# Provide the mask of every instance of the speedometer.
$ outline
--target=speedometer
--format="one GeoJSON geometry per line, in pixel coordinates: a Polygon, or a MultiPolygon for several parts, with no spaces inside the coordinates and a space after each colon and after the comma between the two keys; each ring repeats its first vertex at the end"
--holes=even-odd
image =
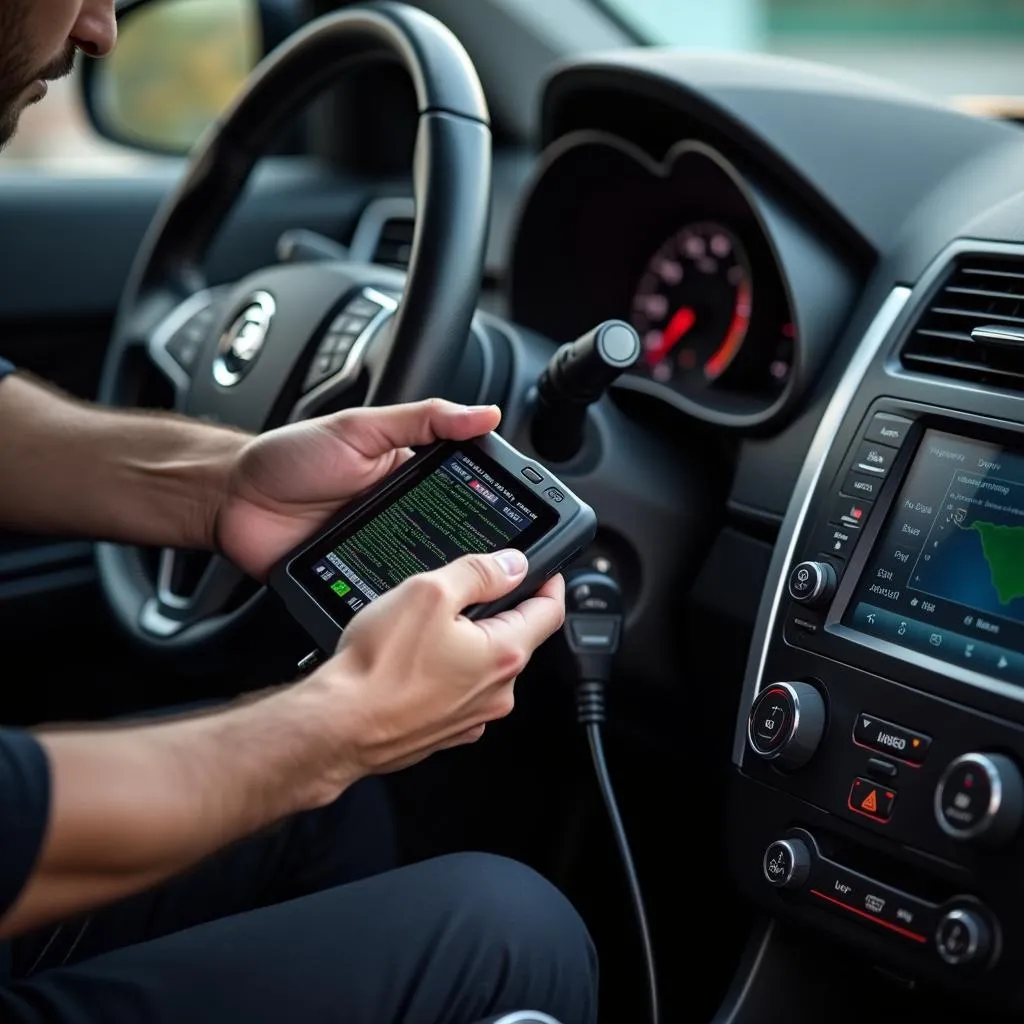
{"type": "Polygon", "coordinates": [[[749,260],[740,240],[726,227],[713,221],[688,224],[665,241],[649,261],[636,290],[632,306],[632,322],[643,340],[644,357],[638,368],[659,382],[680,384],[693,383],[713,384],[729,369],[743,347],[750,324],[753,292],[749,260]]]}

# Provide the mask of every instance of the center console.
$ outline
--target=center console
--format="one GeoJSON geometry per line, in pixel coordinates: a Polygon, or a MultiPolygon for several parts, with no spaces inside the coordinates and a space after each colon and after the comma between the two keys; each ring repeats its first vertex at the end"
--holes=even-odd
{"type": "MultiPolygon", "coordinates": [[[[982,367],[967,381],[961,369],[936,359],[934,373],[901,359],[905,344],[964,265],[980,258],[990,277],[974,291],[993,289],[989,315],[998,325],[1012,318],[998,312],[999,275],[1024,297],[1024,255],[1017,248],[960,243],[943,256],[918,288],[894,290],[865,336],[823,418],[782,529],[755,632],[735,744],[730,846],[737,875],[747,893],[773,915],[834,936],[895,975],[929,980],[1013,1007],[1024,1001],[1024,756],[1024,398],[982,367]]],[[[967,315],[964,338],[976,327],[967,315]]]]}

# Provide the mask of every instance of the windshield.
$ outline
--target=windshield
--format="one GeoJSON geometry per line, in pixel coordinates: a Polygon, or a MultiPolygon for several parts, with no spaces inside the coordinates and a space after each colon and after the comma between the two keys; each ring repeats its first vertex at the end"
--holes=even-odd
{"type": "Polygon", "coordinates": [[[681,45],[688,48],[772,53],[819,61],[888,78],[941,98],[967,95],[1024,96],[1024,2],[1020,0],[598,0],[647,43],[681,45]]]}

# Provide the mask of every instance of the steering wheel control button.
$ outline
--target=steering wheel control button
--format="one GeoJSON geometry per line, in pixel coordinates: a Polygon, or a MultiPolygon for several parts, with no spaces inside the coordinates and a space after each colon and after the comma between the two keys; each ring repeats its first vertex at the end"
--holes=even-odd
{"type": "Polygon", "coordinates": [[[935,789],[934,808],[937,823],[946,834],[958,840],[972,840],[988,845],[997,845],[1008,841],[1017,833],[1024,818],[1024,781],[1018,768],[1010,758],[996,753],[969,753],[956,758],[944,771],[935,789]]]}
{"type": "Polygon", "coordinates": [[[775,888],[786,889],[796,889],[803,885],[809,876],[811,865],[811,854],[806,844],[797,838],[773,841],[765,851],[762,861],[763,874],[767,882],[775,888]]]}
{"type": "Polygon", "coordinates": [[[880,443],[896,449],[901,447],[912,424],[912,420],[886,413],[879,413],[873,417],[864,435],[866,441],[880,443]]]}
{"type": "Polygon", "coordinates": [[[877,717],[867,712],[862,712],[856,717],[853,734],[854,742],[858,745],[913,765],[923,764],[932,741],[931,737],[877,717]]]}
{"type": "Polygon", "coordinates": [[[167,341],[166,348],[171,357],[187,372],[191,373],[202,349],[203,345],[214,325],[217,310],[211,305],[201,309],[191,316],[167,341]]]}
{"type": "Polygon", "coordinates": [[[837,581],[835,569],[831,564],[821,561],[801,561],[791,571],[787,585],[789,596],[795,601],[808,607],[821,607],[830,601],[835,592],[837,581]]]}
{"type": "Polygon", "coordinates": [[[371,299],[365,296],[360,296],[348,303],[345,309],[345,313],[352,317],[361,318],[364,322],[364,326],[381,311],[382,307],[371,299]]]}
{"type": "Polygon", "coordinates": [[[867,501],[874,501],[881,489],[883,481],[881,478],[862,473],[852,469],[842,486],[841,494],[867,501]]]}
{"type": "Polygon", "coordinates": [[[543,476],[531,467],[527,466],[522,469],[521,473],[529,482],[536,485],[541,483],[543,480],[543,476]]]}
{"type": "Polygon", "coordinates": [[[971,908],[956,908],[945,913],[940,920],[935,932],[935,948],[942,960],[952,966],[961,967],[983,963],[988,959],[992,946],[992,930],[981,914],[971,908]]]}
{"type": "Polygon", "coordinates": [[[759,757],[776,762],[777,766],[785,770],[798,768],[810,760],[817,748],[824,730],[825,714],[824,700],[813,685],[800,682],[774,683],[761,692],[755,700],[748,719],[748,742],[753,752],[759,757]]]}
{"type": "Polygon", "coordinates": [[[829,523],[836,526],[840,526],[852,531],[860,530],[868,518],[872,503],[861,498],[841,496],[836,501],[829,519],[829,523]]]}
{"type": "Polygon", "coordinates": [[[848,808],[856,813],[866,816],[880,823],[885,823],[890,820],[898,794],[888,786],[859,776],[853,781],[848,797],[848,808]]]}

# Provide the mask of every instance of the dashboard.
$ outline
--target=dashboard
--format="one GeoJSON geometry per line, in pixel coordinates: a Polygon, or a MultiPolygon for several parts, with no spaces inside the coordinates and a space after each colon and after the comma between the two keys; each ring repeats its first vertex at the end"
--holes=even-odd
{"type": "Polygon", "coordinates": [[[554,338],[572,338],[600,320],[619,318],[632,323],[642,338],[643,355],[638,367],[621,382],[623,387],[649,394],[678,407],[737,422],[767,419],[785,403],[793,385],[799,343],[789,288],[755,190],[720,152],[697,141],[679,143],[659,163],[613,136],[582,133],[563,140],[549,155],[521,224],[513,282],[513,309],[516,320],[554,338]],[[555,221],[567,227],[553,244],[546,226],[555,221]],[[555,280],[561,293],[557,302],[548,301],[555,280]]]}
{"type": "MultiPolygon", "coordinates": [[[[664,473],[690,465],[712,429],[726,471],[725,517],[692,544],[707,546],[690,598],[745,622],[744,593],[758,594],[731,733],[723,847],[732,883],[773,921],[784,923],[808,959],[834,944],[833,977],[842,979],[851,962],[899,981],[885,996],[925,984],[996,1012],[1024,1008],[1024,887],[1018,867],[1024,852],[1024,199],[1019,182],[1024,140],[1019,128],[970,116],[857,76],[772,59],[704,57],[660,52],[595,58],[560,70],[548,85],[542,120],[545,149],[519,215],[510,258],[509,307],[513,321],[557,341],[570,340],[604,318],[625,318],[639,331],[645,352],[638,368],[618,383],[622,409],[659,430],[664,473]],[[771,552],[765,563],[749,556],[760,543],[771,552]]],[[[645,549],[635,569],[638,593],[660,584],[662,599],[674,593],[665,568],[645,549]]],[[[814,979],[790,974],[787,986],[806,985],[806,1006],[787,1020],[820,1020],[814,979]]],[[[696,520],[692,494],[672,493],[681,532],[696,520]]],[[[758,959],[744,985],[757,989],[758,959]]],[[[654,630],[644,657],[656,658],[654,630]]]]}

